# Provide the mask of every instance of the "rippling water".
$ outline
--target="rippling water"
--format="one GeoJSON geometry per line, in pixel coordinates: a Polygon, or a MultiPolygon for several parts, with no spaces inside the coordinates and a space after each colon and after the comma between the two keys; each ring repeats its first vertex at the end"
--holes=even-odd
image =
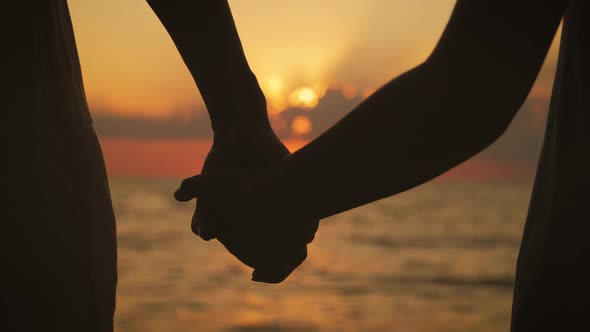
{"type": "Polygon", "coordinates": [[[178,181],[116,178],[110,181],[118,220],[119,254],[119,282],[116,321],[117,331],[218,331],[227,332],[250,331],[274,332],[325,331],[508,331],[515,261],[531,189],[531,181],[511,182],[435,182],[406,193],[322,221],[317,237],[310,247],[308,260],[280,286],[250,282],[250,271],[227,253],[218,242],[203,242],[189,232],[193,205],[175,203],[171,197],[178,181]]]}

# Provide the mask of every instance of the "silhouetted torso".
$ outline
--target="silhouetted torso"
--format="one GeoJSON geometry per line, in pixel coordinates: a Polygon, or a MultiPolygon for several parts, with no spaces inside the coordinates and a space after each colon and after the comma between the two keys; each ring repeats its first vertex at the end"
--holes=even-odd
{"type": "Polygon", "coordinates": [[[14,38],[4,42],[3,46],[12,57],[9,70],[2,78],[10,90],[5,113],[12,120],[7,126],[13,148],[6,150],[5,155],[10,171],[5,189],[10,195],[3,214],[10,216],[9,227],[4,230],[6,238],[2,243],[3,262],[2,283],[7,285],[2,294],[3,320],[0,330],[13,331],[112,331],[115,298],[116,262],[115,223],[102,156],[87,107],[72,26],[66,0],[27,1],[7,5],[11,8],[1,13],[13,22],[18,22],[13,31],[14,38]],[[5,329],[4,324],[17,326],[5,329]]]}
{"type": "Polygon", "coordinates": [[[35,3],[28,15],[32,15],[33,33],[28,43],[31,61],[28,65],[33,67],[33,80],[29,83],[33,84],[34,99],[38,106],[30,108],[33,117],[41,122],[52,121],[79,121],[90,122],[91,118],[89,114],[84,91],[80,67],[73,29],[66,0],[46,0],[35,3]]]}
{"type": "Polygon", "coordinates": [[[572,0],[566,13],[563,28],[559,61],[551,104],[546,135],[518,262],[514,308],[513,327],[515,331],[561,331],[586,330],[590,328],[585,318],[590,300],[590,82],[590,4],[585,0],[572,0]]]}

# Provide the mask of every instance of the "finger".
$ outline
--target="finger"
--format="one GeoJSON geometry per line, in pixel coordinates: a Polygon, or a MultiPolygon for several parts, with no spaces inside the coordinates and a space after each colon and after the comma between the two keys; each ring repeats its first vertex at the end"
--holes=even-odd
{"type": "Polygon", "coordinates": [[[307,231],[307,236],[304,237],[307,245],[308,244],[311,243],[314,239],[319,227],[319,224],[320,220],[318,219],[310,222],[309,227],[310,227],[307,231]]]}
{"type": "Polygon", "coordinates": [[[264,265],[255,267],[252,276],[252,281],[275,284],[280,283],[286,279],[292,272],[304,262],[307,257],[307,248],[305,245],[295,247],[291,246],[281,253],[280,257],[274,256],[272,261],[267,261],[264,265]]]}
{"type": "Polygon", "coordinates": [[[228,252],[244,264],[252,268],[260,265],[260,254],[261,248],[255,245],[253,247],[250,243],[246,243],[248,240],[243,237],[241,233],[226,229],[219,233],[217,237],[218,241],[224,245],[228,252]]]}
{"type": "Polygon", "coordinates": [[[204,198],[200,198],[196,206],[195,212],[192,219],[192,224],[191,224],[193,233],[194,233],[206,241],[216,238],[216,229],[215,224],[218,219],[212,211],[210,207],[207,203],[204,198]]]}
{"type": "Polygon", "coordinates": [[[184,179],[181,183],[180,187],[174,192],[174,196],[177,201],[186,202],[198,196],[199,188],[200,190],[201,175],[197,175],[192,177],[184,179]]]}
{"type": "Polygon", "coordinates": [[[259,282],[274,284],[277,284],[282,282],[291,275],[294,270],[305,260],[305,256],[301,256],[301,257],[294,261],[288,263],[282,264],[278,264],[271,266],[265,266],[257,268],[253,271],[252,276],[252,281],[259,282]]]}
{"type": "Polygon", "coordinates": [[[195,176],[187,178],[182,181],[180,186],[173,195],[179,201],[186,202],[206,193],[210,192],[212,187],[216,180],[216,176],[213,174],[200,174],[195,176]]]}
{"type": "Polygon", "coordinates": [[[284,225],[279,231],[278,236],[282,238],[286,241],[290,242],[294,244],[307,244],[311,243],[314,239],[319,226],[319,220],[311,220],[299,221],[295,223],[288,223],[284,225]]]}
{"type": "Polygon", "coordinates": [[[194,234],[202,238],[200,230],[199,219],[197,215],[199,210],[199,205],[197,202],[195,209],[195,211],[191,220],[191,229],[194,234]]]}
{"type": "Polygon", "coordinates": [[[204,173],[184,179],[181,183],[181,185],[174,194],[175,198],[179,201],[185,202],[205,195],[219,195],[227,192],[228,191],[236,191],[242,174],[233,170],[225,170],[223,171],[216,171],[204,173]]]}

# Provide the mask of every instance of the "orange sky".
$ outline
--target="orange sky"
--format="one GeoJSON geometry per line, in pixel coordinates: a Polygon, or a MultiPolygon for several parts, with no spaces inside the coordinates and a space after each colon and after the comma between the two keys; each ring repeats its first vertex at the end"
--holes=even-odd
{"type": "MultiPolygon", "coordinates": [[[[307,0],[289,1],[267,0],[229,0],[247,57],[264,90],[271,112],[295,105],[313,107],[327,87],[337,87],[347,99],[365,95],[425,59],[442,33],[455,1],[451,0],[307,0]]],[[[91,109],[95,117],[103,113],[136,117],[169,117],[203,110],[202,100],[173,43],[145,0],[69,0],[81,60],[86,91],[91,109]]],[[[152,140],[115,139],[104,136],[102,142],[110,175],[157,175],[178,176],[191,175],[199,169],[210,141],[166,141],[156,137],[152,140]],[[162,160],[177,160],[173,163],[163,163],[162,160]],[[136,164],[136,157],[145,162],[136,164]]],[[[558,46],[555,42],[531,95],[541,115],[545,110],[551,89],[558,46]]],[[[295,138],[302,137],[315,126],[305,114],[293,118],[292,128],[295,138]]],[[[471,163],[467,170],[456,173],[486,174],[493,170],[502,173],[500,168],[487,168],[471,163]]]]}
{"type": "MultiPolygon", "coordinates": [[[[205,157],[211,146],[211,141],[207,140],[183,139],[169,139],[165,140],[157,139],[110,138],[102,140],[102,147],[109,176],[136,177],[162,177],[177,178],[186,177],[199,173],[205,157]]],[[[531,178],[535,173],[535,163],[507,164],[479,158],[474,158],[441,176],[438,180],[482,180],[494,178],[515,179],[531,178]]],[[[307,142],[295,140],[286,140],[285,143],[291,151],[295,151],[303,146],[307,142]]]]}
{"type": "MultiPolygon", "coordinates": [[[[434,46],[444,27],[454,4],[453,0],[422,0],[418,1],[384,0],[310,0],[288,1],[264,0],[235,0],[230,2],[248,59],[262,86],[272,108],[281,109],[292,103],[303,102],[299,97],[303,87],[313,90],[312,96],[307,95],[310,103],[329,85],[338,84],[352,94],[370,91],[423,60],[434,46]]],[[[166,116],[200,108],[202,101],[191,78],[167,33],[144,0],[69,0],[80,54],[88,99],[93,110],[145,116],[166,116]]],[[[550,72],[544,81],[532,94],[546,95],[552,81],[550,72]]],[[[549,62],[554,62],[555,54],[554,50],[549,62]]]]}

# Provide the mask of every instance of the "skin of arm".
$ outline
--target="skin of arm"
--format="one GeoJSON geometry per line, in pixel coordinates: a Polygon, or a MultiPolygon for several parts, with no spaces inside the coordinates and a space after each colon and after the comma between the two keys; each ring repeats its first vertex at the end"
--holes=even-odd
{"type": "MultiPolygon", "coordinates": [[[[238,35],[228,2],[221,0],[202,0],[198,1],[180,0],[146,0],[159,18],[173,40],[201,93],[209,114],[214,134],[214,142],[203,166],[202,173],[220,169],[235,168],[250,172],[257,171],[289,155],[289,151],[277,138],[270,126],[266,111],[266,101],[257,81],[248,64],[238,35]]],[[[200,220],[210,215],[206,198],[199,201],[192,223],[192,231],[206,240],[213,238],[212,232],[205,227],[211,223],[200,224],[200,220]]]]}
{"type": "MultiPolygon", "coordinates": [[[[470,158],[491,144],[502,135],[526,98],[542,65],[567,5],[567,0],[552,0],[541,3],[531,0],[496,0],[482,1],[460,0],[456,5],[449,22],[438,44],[425,62],[388,83],[362,103],[329,130],[297,152],[256,176],[241,179],[242,200],[234,203],[243,207],[240,213],[267,222],[260,222],[259,230],[272,225],[272,217],[288,215],[294,223],[303,218],[321,219],[407,190],[429,181],[470,158]]],[[[197,177],[190,182],[193,186],[181,187],[181,198],[206,197],[209,186],[202,186],[197,177]]]]}
{"type": "MultiPolygon", "coordinates": [[[[202,170],[203,174],[226,169],[237,169],[248,174],[254,174],[286,157],[290,154],[271,129],[267,114],[265,97],[247,62],[235,25],[228,2],[223,0],[146,0],[172,38],[200,91],[210,116],[214,134],[213,146],[206,159],[202,170]]],[[[219,208],[208,196],[199,199],[192,221],[192,231],[205,240],[216,238],[235,256],[247,265],[255,268],[253,276],[259,281],[275,283],[283,280],[306,259],[307,251],[306,245],[317,229],[319,220],[307,221],[307,237],[281,241],[280,250],[269,252],[260,249],[262,240],[250,241],[241,233],[218,229],[219,223],[211,221],[219,219],[220,211],[228,210],[227,206],[219,208]]]]}
{"type": "MultiPolygon", "coordinates": [[[[407,190],[429,181],[477,154],[502,135],[525,100],[539,72],[567,5],[567,0],[554,0],[538,3],[532,0],[459,0],[456,5],[450,20],[437,46],[425,62],[388,83],[367,99],[325,133],[289,157],[255,175],[232,171],[202,174],[185,180],[174,196],[181,202],[194,198],[209,199],[225,212],[215,220],[223,223],[223,227],[241,235],[249,241],[274,237],[285,238],[279,234],[296,234],[296,227],[306,228],[302,221],[321,219],[407,190]]],[[[268,252],[281,248],[269,243],[262,249],[268,252]]]]}
{"type": "Polygon", "coordinates": [[[265,97],[247,62],[235,25],[228,2],[223,0],[146,0],[169,33],[198,86],[209,113],[215,135],[223,134],[240,126],[248,126],[259,129],[271,129],[267,116],[265,97]]]}
{"type": "Polygon", "coordinates": [[[299,151],[254,179],[249,197],[256,197],[255,205],[265,205],[272,215],[284,211],[294,211],[296,217],[324,218],[404,191],[431,180],[480,152],[502,135],[526,98],[542,65],[568,1],[548,1],[541,4],[529,0],[511,1],[458,1],[448,24],[436,48],[424,63],[391,81],[366,100],[333,127],[299,151]]]}
{"type": "Polygon", "coordinates": [[[422,64],[388,83],[362,103],[328,131],[288,158],[253,179],[247,196],[256,198],[252,204],[271,215],[279,215],[281,211],[290,211],[293,217],[324,218],[404,191],[424,183],[440,175],[480,152],[502,135],[525,100],[542,65],[568,2],[560,0],[538,3],[530,0],[510,1],[501,0],[479,1],[458,1],[448,24],[439,42],[429,58],[422,64]]]}

